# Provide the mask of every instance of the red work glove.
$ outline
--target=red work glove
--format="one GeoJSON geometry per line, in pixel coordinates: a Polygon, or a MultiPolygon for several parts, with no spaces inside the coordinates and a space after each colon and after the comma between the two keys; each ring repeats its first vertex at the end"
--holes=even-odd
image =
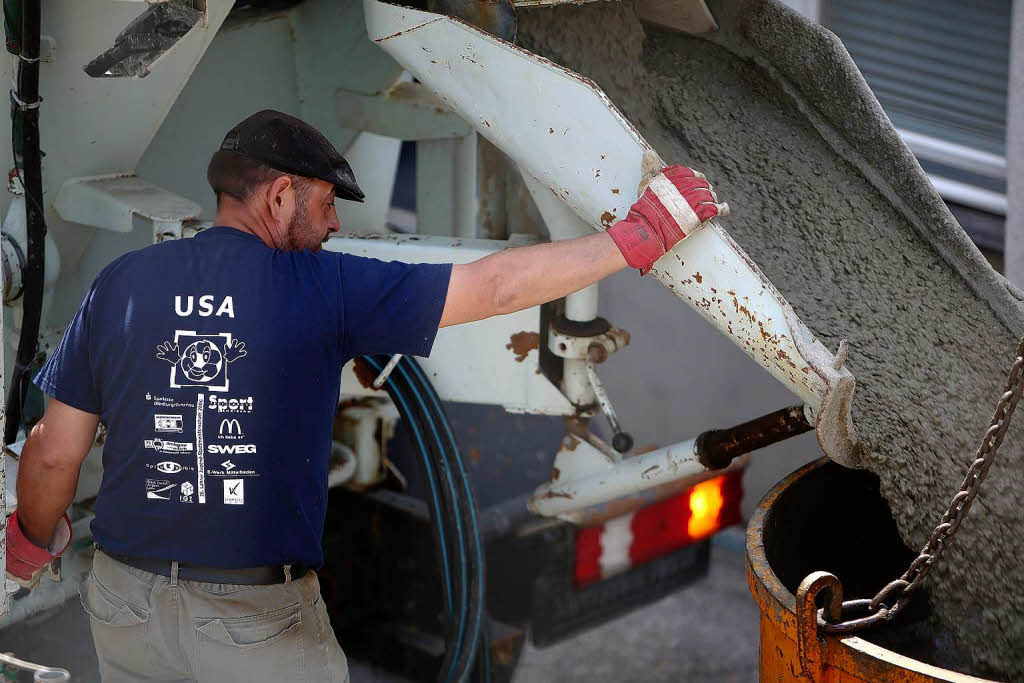
{"type": "Polygon", "coordinates": [[[19,524],[17,511],[7,519],[6,544],[6,574],[22,587],[31,589],[37,585],[40,577],[49,564],[63,553],[70,543],[71,533],[70,521],[66,513],[59,521],[52,540],[48,548],[42,548],[32,543],[24,534],[19,524]]]}
{"type": "Polygon", "coordinates": [[[640,269],[642,274],[646,273],[656,261],[678,242],[685,238],[704,222],[712,217],[728,215],[728,204],[718,202],[717,196],[702,174],[684,166],[668,166],[653,177],[637,201],[631,207],[626,218],[614,224],[607,230],[631,267],[640,269]]]}

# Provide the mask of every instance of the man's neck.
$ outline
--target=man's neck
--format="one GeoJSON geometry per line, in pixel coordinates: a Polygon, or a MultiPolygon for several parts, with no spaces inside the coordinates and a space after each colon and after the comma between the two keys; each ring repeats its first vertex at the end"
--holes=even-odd
{"type": "Polygon", "coordinates": [[[285,249],[285,245],[281,241],[274,227],[266,218],[257,214],[246,204],[224,195],[218,203],[217,212],[214,219],[214,224],[220,226],[228,226],[256,236],[266,245],[271,248],[285,249]]]}

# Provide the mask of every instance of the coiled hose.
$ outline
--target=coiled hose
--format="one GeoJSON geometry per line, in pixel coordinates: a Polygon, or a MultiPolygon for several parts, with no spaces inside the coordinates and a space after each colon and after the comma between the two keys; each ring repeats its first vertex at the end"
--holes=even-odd
{"type": "MultiPolygon", "coordinates": [[[[438,677],[442,683],[462,683],[475,671],[477,681],[490,681],[489,649],[486,642],[485,623],[485,564],[474,493],[448,418],[433,386],[415,360],[405,355],[383,385],[409,427],[420,457],[428,487],[428,505],[430,509],[448,618],[445,656],[438,677]]],[[[388,356],[368,356],[360,358],[374,373],[379,373],[387,363],[388,356]]]]}

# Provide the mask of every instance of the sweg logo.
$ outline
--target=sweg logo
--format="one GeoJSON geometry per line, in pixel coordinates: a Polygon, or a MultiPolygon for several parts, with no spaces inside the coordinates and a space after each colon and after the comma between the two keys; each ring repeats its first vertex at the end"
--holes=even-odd
{"type": "Polygon", "coordinates": [[[235,418],[226,418],[221,421],[219,428],[219,435],[223,437],[226,436],[234,436],[241,437],[243,434],[239,420],[235,418]]]}
{"type": "Polygon", "coordinates": [[[172,474],[177,473],[182,471],[182,466],[176,462],[164,461],[156,464],[156,469],[163,473],[172,474]]]}
{"type": "Polygon", "coordinates": [[[222,445],[213,444],[206,447],[209,454],[224,454],[228,455],[235,454],[256,454],[256,448],[254,444],[244,444],[222,445]]]}

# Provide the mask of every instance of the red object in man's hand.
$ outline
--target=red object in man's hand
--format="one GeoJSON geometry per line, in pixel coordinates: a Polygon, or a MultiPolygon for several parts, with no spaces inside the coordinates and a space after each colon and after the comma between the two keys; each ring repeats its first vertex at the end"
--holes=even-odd
{"type": "Polygon", "coordinates": [[[612,225],[607,231],[621,251],[629,265],[646,273],[656,261],[678,242],[684,239],[704,222],[712,217],[728,215],[728,204],[718,202],[717,196],[702,174],[684,166],[669,166],[653,177],[637,202],[632,205],[626,218],[612,225]]]}
{"type": "Polygon", "coordinates": [[[48,548],[42,548],[34,544],[23,534],[16,511],[7,521],[6,542],[6,571],[8,576],[24,588],[33,588],[38,584],[39,578],[48,565],[63,553],[70,543],[71,539],[70,521],[66,513],[59,521],[52,540],[48,548]]]}

